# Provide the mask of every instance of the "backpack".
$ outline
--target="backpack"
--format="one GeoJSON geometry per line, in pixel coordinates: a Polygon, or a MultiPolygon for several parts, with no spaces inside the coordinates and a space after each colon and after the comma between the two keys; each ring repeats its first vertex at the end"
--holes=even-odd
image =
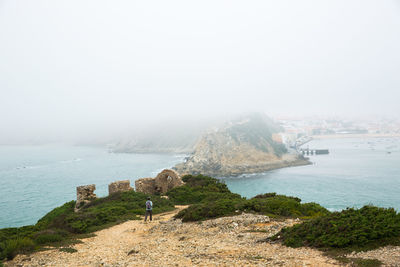
{"type": "Polygon", "coordinates": [[[148,201],[146,203],[146,209],[150,210],[152,207],[151,208],[151,203],[152,202],[148,201]]]}

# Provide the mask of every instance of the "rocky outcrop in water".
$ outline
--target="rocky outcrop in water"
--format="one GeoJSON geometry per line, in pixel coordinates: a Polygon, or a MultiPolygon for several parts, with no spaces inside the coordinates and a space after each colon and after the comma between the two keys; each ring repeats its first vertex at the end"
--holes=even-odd
{"type": "Polygon", "coordinates": [[[224,127],[216,129],[204,135],[196,145],[194,152],[185,162],[177,165],[173,168],[180,174],[203,174],[213,176],[233,176],[248,173],[262,172],[274,169],[291,166],[305,165],[310,163],[303,156],[296,154],[289,154],[283,144],[277,143],[273,140],[272,135],[282,130],[267,117],[259,114],[254,114],[230,123],[224,127]]]}

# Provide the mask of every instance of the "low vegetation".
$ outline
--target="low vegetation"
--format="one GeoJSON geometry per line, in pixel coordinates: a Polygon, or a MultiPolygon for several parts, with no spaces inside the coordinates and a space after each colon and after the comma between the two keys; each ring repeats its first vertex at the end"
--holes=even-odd
{"type": "MultiPolygon", "coordinates": [[[[90,233],[127,220],[139,219],[138,215],[142,215],[144,204],[148,195],[136,192],[124,192],[122,193],[116,193],[104,198],[97,199],[82,208],[80,212],[76,213],[74,211],[75,201],[68,202],[50,212],[38,221],[36,225],[16,228],[10,228],[0,229],[0,260],[5,259],[12,259],[19,253],[25,253],[36,249],[44,245],[62,246],[66,243],[72,242],[76,237],[80,237],[83,234],[90,233]]],[[[156,214],[174,209],[174,205],[170,200],[162,198],[158,196],[153,196],[152,199],[155,208],[152,212],[156,214]]]]}
{"type": "Polygon", "coordinates": [[[400,245],[400,215],[393,209],[380,208],[372,206],[365,206],[360,209],[349,208],[340,212],[334,212],[328,215],[315,218],[289,228],[284,229],[273,238],[276,239],[281,239],[285,245],[292,247],[308,246],[312,247],[329,249],[332,248],[350,248],[353,250],[366,250],[387,244],[400,245]]]}
{"type": "Polygon", "coordinates": [[[381,266],[382,263],[378,260],[374,259],[346,258],[346,254],[353,251],[365,251],[388,245],[400,245],[400,214],[391,208],[380,208],[372,206],[365,206],[360,209],[349,208],[340,212],[334,212],[330,214],[308,220],[300,224],[287,228],[282,229],[278,234],[271,238],[273,240],[280,240],[287,246],[294,247],[307,246],[317,248],[325,252],[325,254],[336,259],[341,262],[353,266],[381,266]]]}
{"type": "Polygon", "coordinates": [[[183,204],[193,204],[188,208],[176,214],[176,218],[181,218],[183,222],[193,221],[197,221],[224,216],[232,215],[243,211],[248,212],[260,213],[274,217],[314,217],[324,215],[330,213],[326,209],[315,203],[308,203],[302,204],[299,198],[278,195],[274,193],[263,194],[250,199],[246,199],[237,194],[230,192],[226,185],[216,179],[207,176],[199,175],[196,176],[188,175],[183,177],[185,185],[174,189],[168,192],[170,199],[176,203],[183,204]]]}
{"type": "MultiPolygon", "coordinates": [[[[186,209],[180,211],[174,218],[180,218],[185,222],[196,221],[200,223],[204,220],[246,212],[263,214],[277,218],[299,218],[304,219],[302,223],[282,230],[270,239],[282,241],[286,245],[292,247],[308,246],[321,249],[345,263],[348,261],[357,266],[379,266],[379,261],[373,260],[353,259],[345,258],[343,254],[352,251],[366,250],[389,244],[400,245],[400,215],[395,210],[368,206],[358,209],[349,208],[340,212],[330,212],[318,204],[314,203],[302,203],[299,198],[269,193],[256,196],[250,199],[244,198],[237,194],[231,192],[226,185],[217,179],[201,175],[187,175],[183,177],[184,185],[171,190],[167,193],[169,200],[158,196],[152,196],[155,214],[167,211],[173,210],[175,205],[191,205],[186,209]]],[[[68,202],[50,212],[42,218],[34,225],[15,228],[0,229],[0,266],[3,259],[11,259],[19,253],[26,253],[44,246],[57,246],[60,250],[72,253],[77,251],[69,247],[78,238],[93,232],[127,220],[139,219],[138,215],[142,215],[147,195],[136,192],[124,192],[97,199],[86,205],[78,213],[74,212],[75,201],[68,202]]]]}
{"type": "Polygon", "coordinates": [[[185,183],[185,185],[178,187],[174,188],[167,193],[168,197],[172,201],[176,204],[184,205],[191,204],[195,204],[215,201],[223,199],[242,199],[241,195],[232,193],[225,184],[216,179],[207,176],[199,175],[195,176],[191,175],[187,175],[181,178],[185,183]]]}

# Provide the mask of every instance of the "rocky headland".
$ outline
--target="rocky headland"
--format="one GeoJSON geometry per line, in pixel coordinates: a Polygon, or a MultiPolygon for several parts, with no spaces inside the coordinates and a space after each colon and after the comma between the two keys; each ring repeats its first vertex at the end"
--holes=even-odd
{"type": "Polygon", "coordinates": [[[260,114],[252,114],[251,116],[247,116],[231,122],[222,127],[213,129],[202,136],[196,145],[193,153],[187,158],[185,162],[178,164],[174,168],[179,174],[203,174],[213,176],[234,176],[249,173],[265,172],[274,169],[293,166],[297,166],[311,164],[308,160],[295,152],[289,153],[283,144],[276,142],[272,136],[282,130],[267,117],[260,114]]]}
{"type": "Polygon", "coordinates": [[[210,120],[194,121],[182,123],[165,123],[155,126],[150,130],[133,135],[120,140],[111,146],[110,151],[118,153],[164,153],[185,154],[189,155],[184,162],[175,166],[174,169],[180,174],[201,174],[216,176],[234,176],[242,174],[263,172],[279,168],[311,164],[305,158],[294,151],[290,153],[286,150],[285,146],[274,139],[283,129],[263,113],[250,113],[226,119],[216,118],[210,120]]]}

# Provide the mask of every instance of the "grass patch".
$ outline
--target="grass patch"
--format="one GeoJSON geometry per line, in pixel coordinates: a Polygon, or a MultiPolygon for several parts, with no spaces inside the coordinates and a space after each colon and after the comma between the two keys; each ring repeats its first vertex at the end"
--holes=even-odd
{"type": "MultiPolygon", "coordinates": [[[[78,238],[82,238],[87,237],[89,233],[126,221],[126,220],[139,219],[138,215],[143,215],[147,195],[137,192],[130,191],[130,192],[115,193],[107,197],[97,199],[82,207],[80,212],[74,213],[75,201],[68,202],[61,206],[54,209],[43,217],[34,225],[15,228],[10,228],[0,229],[0,260],[5,259],[11,259],[20,253],[25,253],[40,249],[44,246],[48,246],[61,247],[76,243],[78,238]]],[[[163,212],[174,210],[174,203],[159,196],[151,196],[155,207],[152,213],[157,214],[163,212]]]]}
{"type": "Polygon", "coordinates": [[[353,266],[362,267],[377,267],[382,266],[382,262],[376,259],[369,259],[355,258],[337,257],[335,259],[342,263],[353,266]]]}
{"type": "Polygon", "coordinates": [[[263,229],[251,229],[247,230],[243,231],[243,232],[248,233],[267,233],[270,231],[263,229]]]}
{"type": "Polygon", "coordinates": [[[64,248],[60,248],[59,251],[63,252],[72,253],[76,253],[77,251],[76,249],[68,247],[62,247],[64,248]]]}
{"type": "Polygon", "coordinates": [[[249,256],[245,256],[245,259],[252,261],[257,261],[265,259],[263,256],[257,255],[252,256],[254,255],[247,255],[249,256]]]}

